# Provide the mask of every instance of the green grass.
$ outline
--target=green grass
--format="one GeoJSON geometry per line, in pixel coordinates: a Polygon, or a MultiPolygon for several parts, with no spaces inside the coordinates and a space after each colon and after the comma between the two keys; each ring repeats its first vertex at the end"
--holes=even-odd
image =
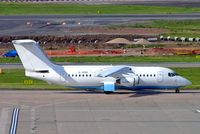
{"type": "Polygon", "coordinates": [[[71,57],[53,58],[53,61],[61,62],[65,61],[66,62],[200,62],[200,58],[196,58],[196,56],[90,56],[88,57],[71,57]]]}
{"type": "Polygon", "coordinates": [[[191,37],[200,37],[200,19],[198,20],[179,20],[181,21],[173,20],[161,20],[155,21],[144,23],[129,24],[125,25],[121,25],[109,26],[109,28],[117,28],[121,27],[121,28],[125,27],[140,28],[154,28],[167,29],[171,32],[167,33],[165,33],[171,36],[177,36],[182,37],[180,36],[191,37]]]}
{"type": "MultiPolygon", "coordinates": [[[[123,47],[124,49],[133,48],[144,48],[144,45],[140,44],[129,44],[131,45],[127,45],[123,47]]],[[[145,45],[145,48],[158,48],[165,47],[165,45],[163,44],[152,44],[150,45],[145,45]]]]}
{"type": "Polygon", "coordinates": [[[0,63],[21,63],[21,62],[19,58],[19,57],[14,58],[10,58],[0,57],[0,63]]]}
{"type": "MultiPolygon", "coordinates": [[[[0,89],[5,89],[3,88],[10,89],[55,89],[53,90],[62,89],[68,89],[61,86],[51,85],[49,85],[45,82],[38,80],[33,79],[25,76],[24,74],[24,70],[20,69],[14,69],[8,70],[10,69],[5,69],[3,74],[0,74],[0,89]]],[[[200,69],[198,68],[171,68],[174,70],[182,76],[183,76],[188,79],[193,83],[191,86],[185,87],[182,89],[200,89],[200,80],[199,82],[200,75],[200,69]]]]}
{"type": "Polygon", "coordinates": [[[26,77],[23,69],[12,69],[14,70],[5,69],[3,74],[0,74],[0,88],[13,89],[65,89],[64,87],[55,85],[50,85],[43,81],[38,80],[27,77],[26,77]]]}
{"type": "MultiPolygon", "coordinates": [[[[156,62],[154,63],[159,62],[200,62],[200,56],[188,56],[185,55],[181,56],[79,56],[81,57],[77,56],[61,57],[57,57],[51,58],[52,61],[57,62],[114,62],[112,63],[117,62],[156,62]]],[[[18,58],[5,58],[1,57],[0,59],[0,63],[20,63],[20,59],[18,58]]]]}
{"type": "Polygon", "coordinates": [[[164,14],[185,13],[195,13],[200,12],[200,8],[184,7],[175,7],[155,6],[146,6],[126,5],[109,5],[111,4],[105,5],[91,5],[71,4],[61,4],[33,3],[2,3],[1,1],[0,6],[0,14],[3,15],[17,15],[38,14],[164,14]]]}

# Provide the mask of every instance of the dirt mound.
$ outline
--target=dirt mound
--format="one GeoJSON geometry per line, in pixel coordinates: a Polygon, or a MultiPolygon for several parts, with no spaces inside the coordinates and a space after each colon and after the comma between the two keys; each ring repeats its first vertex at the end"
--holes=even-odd
{"type": "Polygon", "coordinates": [[[105,43],[110,44],[132,44],[134,43],[124,38],[117,38],[112,40],[111,40],[105,43]]]}
{"type": "Polygon", "coordinates": [[[41,46],[45,49],[57,49],[55,50],[59,49],[68,48],[69,45],[74,44],[74,45],[80,47],[78,48],[83,48],[90,49],[88,48],[99,49],[105,49],[103,48],[112,49],[114,46],[114,48],[118,48],[122,47],[120,45],[122,44],[111,45],[106,43],[104,43],[113,39],[119,38],[123,38],[128,40],[132,40],[134,38],[148,38],[153,36],[140,36],[128,34],[126,35],[114,35],[100,34],[98,35],[74,35],[56,36],[50,36],[52,35],[44,36],[0,36],[0,49],[5,49],[7,50],[11,49],[15,49],[14,48],[11,42],[16,39],[32,39],[36,41],[39,41],[41,46]]]}
{"type": "Polygon", "coordinates": [[[135,44],[139,44],[144,45],[151,44],[151,42],[150,42],[145,39],[137,39],[139,40],[133,43],[135,44]]]}

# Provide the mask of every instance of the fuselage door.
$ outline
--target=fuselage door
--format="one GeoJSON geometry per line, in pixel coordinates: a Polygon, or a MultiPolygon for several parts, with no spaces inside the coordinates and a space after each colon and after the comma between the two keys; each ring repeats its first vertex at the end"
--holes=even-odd
{"type": "Polygon", "coordinates": [[[158,82],[162,82],[164,78],[164,75],[162,71],[159,71],[157,74],[157,80],[158,82]]]}
{"type": "Polygon", "coordinates": [[[177,76],[175,76],[174,79],[175,86],[179,85],[178,84],[177,76]]]}

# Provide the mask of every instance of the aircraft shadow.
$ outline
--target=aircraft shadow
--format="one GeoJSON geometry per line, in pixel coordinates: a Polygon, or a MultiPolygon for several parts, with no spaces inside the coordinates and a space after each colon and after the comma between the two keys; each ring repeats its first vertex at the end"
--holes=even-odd
{"type": "Polygon", "coordinates": [[[175,93],[175,91],[173,90],[163,90],[165,91],[161,90],[137,90],[129,91],[131,90],[125,91],[120,91],[120,90],[110,94],[106,94],[102,91],[92,90],[75,90],[71,91],[64,91],[58,92],[56,93],[65,94],[98,94],[113,95],[126,94],[130,94],[129,98],[130,97],[142,97],[155,95],[164,94],[200,94],[200,91],[199,91],[191,90],[193,91],[187,90],[181,90],[180,93],[175,93]]]}
{"type": "Polygon", "coordinates": [[[179,95],[184,94],[200,94],[200,91],[196,91],[192,90],[193,91],[185,90],[181,90],[180,93],[175,93],[175,91],[173,90],[140,90],[136,91],[133,93],[134,94],[128,97],[140,97],[149,96],[163,94],[181,94],[179,95]]]}

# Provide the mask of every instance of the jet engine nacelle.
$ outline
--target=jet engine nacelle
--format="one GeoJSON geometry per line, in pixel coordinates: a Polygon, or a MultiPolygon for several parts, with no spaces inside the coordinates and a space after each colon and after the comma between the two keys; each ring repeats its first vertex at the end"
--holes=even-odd
{"type": "Polygon", "coordinates": [[[116,81],[116,83],[122,86],[127,86],[128,87],[135,86],[139,84],[139,77],[135,75],[132,75],[128,76],[121,78],[116,81]]]}

